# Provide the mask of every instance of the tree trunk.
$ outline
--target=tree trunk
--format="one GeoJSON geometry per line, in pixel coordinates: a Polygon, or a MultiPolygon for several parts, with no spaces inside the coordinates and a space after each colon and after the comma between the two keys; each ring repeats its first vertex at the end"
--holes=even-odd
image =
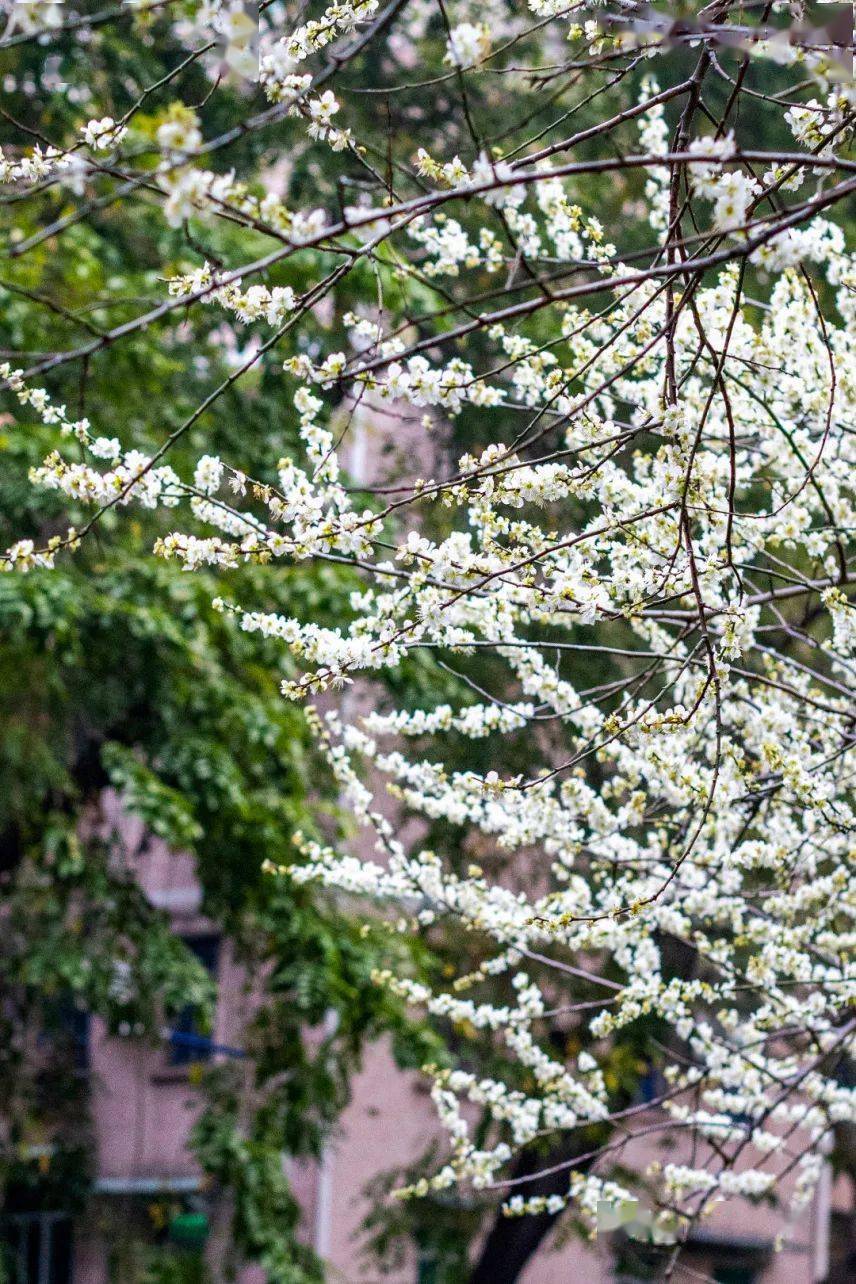
{"type": "MultiPolygon", "coordinates": [[[[558,1215],[546,1213],[521,1217],[506,1217],[499,1211],[469,1278],[469,1284],[514,1284],[555,1223],[558,1215]]],[[[567,1165],[558,1171],[526,1183],[520,1190],[526,1198],[566,1193],[574,1157],[592,1148],[578,1140],[569,1140],[545,1154],[522,1156],[512,1174],[517,1178],[562,1164],[567,1165]]],[[[583,1170],[587,1165],[582,1163],[578,1167],[583,1170]]]]}

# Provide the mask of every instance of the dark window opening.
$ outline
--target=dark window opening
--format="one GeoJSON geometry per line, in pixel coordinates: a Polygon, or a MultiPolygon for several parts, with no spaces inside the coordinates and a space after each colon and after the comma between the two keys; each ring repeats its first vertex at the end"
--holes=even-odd
{"type": "Polygon", "coordinates": [[[718,1284],[754,1284],[757,1277],[755,1270],[747,1266],[732,1266],[725,1265],[714,1267],[713,1278],[718,1284]]]}
{"type": "Polygon", "coordinates": [[[90,1069],[90,1013],[80,1006],[73,995],[67,994],[57,998],[46,999],[44,1007],[44,1027],[39,1041],[43,1047],[50,1049],[77,1073],[84,1074],[90,1069]]]}
{"type": "Polygon", "coordinates": [[[70,1051],[73,1067],[79,1074],[88,1071],[90,1067],[90,1014],[70,1000],[61,1005],[60,1013],[61,1035],[70,1051]]]}
{"type": "Polygon", "coordinates": [[[417,1284],[437,1284],[438,1276],[438,1266],[436,1258],[432,1256],[420,1255],[417,1264],[417,1284]]]}
{"type": "Polygon", "coordinates": [[[668,1084],[661,1070],[656,1066],[649,1064],[640,1076],[637,1095],[639,1103],[650,1103],[655,1101],[666,1091],[668,1084]]]}
{"type": "Polygon", "coordinates": [[[0,1214],[0,1258],[9,1284],[72,1284],[72,1222],[68,1215],[61,1212],[42,1211],[36,1212],[0,1214]]]}
{"type": "MultiPolygon", "coordinates": [[[[692,1274],[719,1284],[756,1284],[768,1256],[766,1248],[739,1242],[731,1243],[719,1241],[715,1247],[691,1240],[682,1247],[679,1261],[688,1268],[687,1279],[692,1274]]],[[[645,1284],[665,1279],[665,1268],[672,1257],[673,1249],[633,1239],[620,1233],[616,1236],[614,1266],[616,1277],[630,1284],[645,1284]]]]}
{"type": "MultiPolygon", "coordinates": [[[[211,1037],[202,1028],[198,1010],[195,1005],[189,1004],[179,1012],[172,1025],[169,1044],[169,1065],[182,1066],[209,1060],[212,1054],[211,1037]]],[[[219,961],[220,939],[216,934],[185,938],[186,945],[210,975],[216,980],[219,961]]]]}

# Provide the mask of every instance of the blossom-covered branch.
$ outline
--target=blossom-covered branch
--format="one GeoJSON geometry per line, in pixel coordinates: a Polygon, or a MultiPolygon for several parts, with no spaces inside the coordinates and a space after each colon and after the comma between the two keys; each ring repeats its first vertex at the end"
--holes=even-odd
{"type": "MultiPolygon", "coordinates": [[[[262,6],[259,78],[241,56],[250,38],[239,5],[133,5],[141,43],[162,23],[179,50],[175,72],[154,85],[118,86],[63,138],[23,129],[0,162],[4,205],[26,228],[9,242],[9,264],[24,264],[46,244],[59,255],[80,226],[132,201],[146,205],[177,244],[143,303],[71,314],[66,345],[8,362],[0,371],[16,402],[57,433],[57,444],[31,478],[87,510],[62,534],[27,531],[4,553],[7,570],[44,572],[127,504],[173,510],[154,555],[234,571],[235,597],[216,603],[233,627],[278,640],[287,668],[283,697],[303,701],[317,740],[366,841],[355,847],[296,838],[295,862],[271,873],[381,905],[392,933],[465,931],[474,943],[467,972],[446,986],[382,970],[374,979],[451,1030],[465,1025],[520,1072],[506,1080],[448,1064],[427,1067],[450,1153],[410,1194],[467,1185],[504,1191],[508,1213],[575,1211],[590,1223],[634,1194],[616,1168],[628,1145],[654,1128],[694,1138],[679,1162],[651,1166],[659,1238],[679,1243],[724,1197],[764,1195],[795,1170],[794,1204],[811,1197],[829,1134],[856,1119],[856,1100],[835,1069],[854,1049],[854,749],[856,271],[844,231],[856,184],[856,95],[836,31],[802,25],[801,5],[715,3],[668,24],[638,6],[583,3],[347,0],[291,22],[287,5],[262,6]],[[109,360],[139,333],[161,328],[166,346],[188,317],[215,317],[235,368],[187,420],[144,453],[119,424],[91,426],[39,384],[67,365],[109,360]],[[168,459],[175,443],[273,358],[281,405],[296,442],[273,470],[201,452],[193,476],[179,476],[168,459]],[[359,579],[335,628],[263,609],[241,596],[242,565],[315,559],[349,564],[359,579]],[[631,1124],[601,1060],[628,1028],[655,1020],[664,1036],[662,1119],[631,1124]],[[344,686],[398,670],[422,651],[453,672],[460,701],[355,712],[344,686]],[[581,1134],[597,1124],[608,1138],[549,1170],[567,1175],[556,1194],[531,1196],[508,1165],[537,1139],[581,1134]],[[356,448],[367,434],[404,452],[394,477],[356,448]],[[230,143],[254,136],[258,168],[243,174],[228,168],[230,143]],[[461,767],[460,744],[495,744],[490,771],[461,767]],[[247,112],[225,126],[217,98],[229,86],[247,112]],[[459,835],[465,863],[425,838],[444,829],[459,835]],[[581,1052],[559,1056],[550,1029],[576,1032],[581,1052]],[[203,74],[209,89],[193,96],[184,81],[203,74]],[[684,967],[670,964],[668,943],[680,943],[684,967]]],[[[53,4],[28,5],[46,42],[96,39],[104,17],[56,24],[53,4]]]]}

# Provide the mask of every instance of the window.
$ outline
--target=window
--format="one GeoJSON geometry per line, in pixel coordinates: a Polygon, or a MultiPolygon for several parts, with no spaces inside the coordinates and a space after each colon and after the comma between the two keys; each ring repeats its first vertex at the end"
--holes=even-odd
{"type": "Polygon", "coordinates": [[[439,1278],[438,1271],[438,1263],[436,1257],[432,1254],[424,1253],[420,1253],[417,1260],[417,1284],[436,1284],[439,1278]]]}
{"type": "MultiPolygon", "coordinates": [[[[173,1066],[182,1066],[211,1059],[212,1051],[210,1037],[201,1030],[197,1008],[189,1004],[176,1017],[170,1033],[169,1064],[173,1066]]],[[[219,961],[220,938],[214,934],[185,938],[186,945],[215,980],[219,961]]]]}
{"type": "Polygon", "coordinates": [[[72,1221],[65,1213],[49,1211],[0,1214],[0,1258],[10,1284],[72,1284],[72,1221]]]}
{"type": "Polygon", "coordinates": [[[70,1050],[74,1068],[79,1073],[84,1073],[90,1069],[90,1014],[69,1000],[62,1005],[60,1016],[63,1035],[70,1050]]]}
{"type": "Polygon", "coordinates": [[[663,1094],[668,1086],[661,1070],[654,1065],[649,1063],[644,1072],[640,1077],[638,1087],[638,1099],[640,1103],[651,1103],[663,1094]]]}
{"type": "Polygon", "coordinates": [[[73,995],[64,996],[46,1001],[44,1012],[44,1029],[41,1036],[41,1045],[51,1048],[72,1066],[75,1072],[83,1074],[90,1069],[90,1014],[78,1006],[73,995]]]}
{"type": "Polygon", "coordinates": [[[714,1266],[713,1279],[719,1284],[753,1284],[756,1279],[756,1273],[753,1268],[746,1266],[726,1266],[714,1266]]]}

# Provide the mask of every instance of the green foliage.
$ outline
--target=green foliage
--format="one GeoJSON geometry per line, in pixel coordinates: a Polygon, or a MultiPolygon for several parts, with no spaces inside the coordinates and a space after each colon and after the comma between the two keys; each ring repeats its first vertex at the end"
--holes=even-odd
{"type": "Polygon", "coordinates": [[[152,832],[176,848],[190,847],[203,836],[201,828],[190,812],[187,799],[177,790],[168,786],[143,762],[137,759],[131,749],[116,743],[107,743],[102,750],[101,759],[112,785],[120,792],[129,811],[139,816],[152,832]]]}
{"type": "Polygon", "coordinates": [[[149,1253],[145,1266],[141,1284],[209,1284],[210,1276],[201,1257],[195,1254],[176,1254],[162,1251],[149,1253]]]}
{"type": "MultiPolygon", "coordinates": [[[[373,968],[387,963],[386,944],[286,881],[261,875],[262,861],[292,859],[291,833],[312,828],[310,796],[328,788],[309,752],[302,716],[280,700],[274,666],[263,644],[233,630],[209,604],[222,585],[140,561],[132,538],[112,544],[97,565],[69,562],[56,574],[0,581],[0,668],[16,677],[0,715],[0,792],[4,841],[4,992],[16,998],[2,1065],[3,1111],[17,1102],[16,1138],[46,1129],[59,1151],[79,1141],[68,1133],[68,1077],[57,1060],[55,1092],[49,1103],[36,1070],[22,1101],[26,1057],[15,1053],[14,1029],[29,1021],[44,1022],[47,1000],[64,995],[137,1038],[156,1039],[164,1021],[188,1004],[210,1014],[214,995],[205,972],[113,856],[117,840],[88,834],[86,820],[105,786],[112,785],[151,832],[196,856],[206,911],[219,921],[251,975],[267,978],[244,1037],[251,1059],[214,1069],[204,1083],[205,1107],[193,1143],[204,1169],[231,1193],[236,1244],[278,1284],[317,1279],[317,1268],[293,1240],[298,1215],[282,1171],[281,1152],[314,1153],[347,1097],[349,1077],[364,1039],[390,1029],[411,1065],[437,1052],[370,979],[373,968]],[[313,1052],[304,1035],[334,1010],[337,1029],[313,1052]]],[[[320,575],[257,572],[255,589],[285,607],[305,594],[319,614],[331,587],[320,575]]],[[[6,1179],[17,1181],[19,1161],[6,1156],[6,1179]]]]}
{"type": "MultiPolygon", "coordinates": [[[[242,1039],[248,1057],[211,1068],[201,1083],[203,1109],[192,1140],[198,1159],[231,1214],[234,1259],[259,1262],[271,1284],[305,1284],[320,1279],[320,1265],[296,1241],[297,1209],[282,1169],[282,1154],[315,1155],[348,1096],[348,1084],[365,1040],[390,1032],[398,1055],[412,1066],[440,1056],[436,1041],[371,982],[372,969],[390,964],[387,940],[287,881],[262,875],[262,861],[290,862],[295,829],[312,832],[320,809],[335,830],[340,822],[333,785],[312,754],[302,714],[280,699],[281,658],[265,640],[241,633],[210,604],[236,591],[229,574],[190,576],[145,555],[167,526],[161,513],[107,518],[100,537],[52,573],[0,580],[0,891],[5,928],[0,953],[0,1111],[10,1126],[0,1150],[0,1192],[31,1182],[42,1191],[54,1172],[84,1199],[92,1168],[86,1080],[73,1073],[72,1050],[59,1027],[35,1057],[23,1032],[49,1028],[58,1003],[97,1013],[122,1038],[159,1042],[163,1025],[190,1003],[209,1026],[215,997],[208,975],[142,893],[121,853],[122,841],[96,823],[102,792],[111,786],[148,831],[195,858],[205,913],[218,923],[256,985],[242,1039]],[[305,1032],[327,1021],[330,1033],[313,1044],[305,1032]]],[[[0,348],[39,353],[75,347],[163,297],[162,265],[197,266],[201,256],[188,229],[172,230],[146,202],[105,208],[64,230],[61,255],[41,228],[73,209],[60,186],[47,197],[43,224],[14,202],[0,211],[0,231],[13,245],[35,237],[31,250],[5,262],[0,289],[0,348]]],[[[53,394],[107,432],[155,448],[230,371],[228,355],[213,333],[222,320],[215,309],[184,327],[171,317],[80,366],[62,366],[47,381],[53,394]]],[[[273,465],[293,439],[293,414],[281,371],[286,348],[227,393],[177,443],[170,460],[186,472],[204,446],[256,467],[273,465]]],[[[90,82],[94,99],[117,115],[176,62],[176,49],[155,19],[149,38],[130,38],[125,19],[96,28],[88,49],[70,39],[61,47],[59,76],[90,82]]],[[[9,400],[0,407],[0,537],[5,545],[25,532],[41,536],[56,529],[63,508],[27,482],[27,473],[58,441],[9,400]]],[[[351,583],[347,570],[278,566],[241,572],[241,599],[330,624],[351,583]]],[[[4,101],[11,116],[60,138],[79,123],[80,111],[63,93],[27,91],[45,72],[36,44],[15,51],[16,88],[4,101]]],[[[148,1284],[197,1284],[188,1261],[165,1247],[135,1263],[148,1284]]],[[[249,258],[267,242],[225,224],[205,251],[213,260],[249,258]]],[[[263,142],[251,135],[222,155],[222,163],[255,173],[260,149],[275,154],[276,132],[263,142]]],[[[237,102],[224,92],[212,102],[212,130],[234,123],[237,102]]],[[[418,969],[426,963],[403,941],[395,966],[418,969]]],[[[272,275],[271,284],[302,284],[291,263],[272,275]]],[[[161,96],[147,117],[152,133],[170,106],[161,96]]],[[[0,51],[0,77],[11,68],[11,51],[0,51]]],[[[208,83],[194,70],[200,100],[208,83]]],[[[313,276],[308,255],[298,271],[313,276]]],[[[308,325],[299,342],[314,341],[308,325]]]]}

